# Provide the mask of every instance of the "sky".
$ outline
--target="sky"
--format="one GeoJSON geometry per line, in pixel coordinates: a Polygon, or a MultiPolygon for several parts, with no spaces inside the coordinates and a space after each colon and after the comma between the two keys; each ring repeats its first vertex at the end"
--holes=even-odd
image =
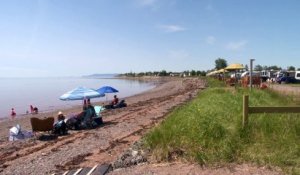
{"type": "Polygon", "coordinates": [[[285,68],[290,65],[300,69],[300,1],[296,0],[167,0],[31,0],[0,0],[0,77],[35,77],[78,76],[99,73],[115,73],[157,71],[209,70],[215,68],[215,59],[222,58],[226,60],[228,64],[234,63],[249,64],[249,59],[255,59],[254,65],[258,64],[270,66],[275,65],[285,68]]]}

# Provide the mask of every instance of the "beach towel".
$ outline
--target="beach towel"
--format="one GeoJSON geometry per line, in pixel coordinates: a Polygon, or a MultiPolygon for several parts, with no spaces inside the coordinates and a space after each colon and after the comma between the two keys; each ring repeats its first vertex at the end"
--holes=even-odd
{"type": "Polygon", "coordinates": [[[94,106],[94,107],[97,117],[101,117],[101,113],[104,109],[105,111],[105,108],[101,106],[94,106]]]}

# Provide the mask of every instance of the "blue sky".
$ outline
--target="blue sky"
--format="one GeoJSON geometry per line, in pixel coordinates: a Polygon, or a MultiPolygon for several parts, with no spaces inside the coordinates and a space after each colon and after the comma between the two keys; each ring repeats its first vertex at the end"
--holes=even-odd
{"type": "Polygon", "coordinates": [[[165,70],[169,71],[198,70],[206,70],[214,68],[214,61],[220,57],[226,59],[228,63],[236,63],[249,64],[250,57],[256,59],[254,64],[267,65],[277,65],[285,68],[292,65],[300,69],[300,1],[296,0],[285,1],[281,0],[90,0],[86,1],[82,0],[0,0],[0,77],[32,77],[55,76],[74,76],[98,73],[117,73],[165,70]]]}

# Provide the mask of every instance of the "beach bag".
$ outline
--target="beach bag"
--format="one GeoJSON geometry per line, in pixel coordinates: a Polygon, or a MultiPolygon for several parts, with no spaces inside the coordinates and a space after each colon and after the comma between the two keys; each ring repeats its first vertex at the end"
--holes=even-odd
{"type": "Polygon", "coordinates": [[[22,131],[20,126],[19,124],[15,126],[11,128],[10,127],[9,134],[9,141],[12,141],[21,140],[33,137],[33,133],[28,131],[22,131]]]}
{"type": "Polygon", "coordinates": [[[20,125],[19,124],[15,126],[11,128],[10,127],[9,134],[9,141],[12,141],[24,139],[24,135],[22,134],[20,125]]]}

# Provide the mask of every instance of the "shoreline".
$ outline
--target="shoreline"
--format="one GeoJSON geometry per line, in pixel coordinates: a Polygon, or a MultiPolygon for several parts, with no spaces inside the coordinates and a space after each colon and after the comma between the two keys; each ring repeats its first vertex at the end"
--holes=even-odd
{"type": "MultiPolygon", "coordinates": [[[[3,138],[1,134],[2,132],[1,126],[6,124],[1,124],[3,123],[7,123],[8,125],[4,128],[10,128],[18,124],[23,123],[24,123],[24,120],[28,119],[31,117],[43,118],[48,117],[54,117],[56,120],[56,116],[59,111],[64,111],[69,112],[72,111],[72,112],[68,114],[71,115],[75,113],[79,113],[83,105],[79,104],[78,105],[62,107],[58,107],[52,110],[47,110],[41,111],[37,114],[30,114],[32,113],[26,114],[27,113],[16,115],[13,120],[12,117],[8,115],[0,118],[0,144],[3,140],[3,138]]],[[[121,98],[126,100],[126,99],[139,95],[146,93],[151,90],[162,84],[167,82],[172,80],[167,78],[158,79],[160,78],[155,78],[155,82],[151,77],[142,78],[126,77],[115,77],[106,79],[124,79],[131,80],[144,81],[150,83],[154,85],[154,87],[145,91],[125,97],[121,98]]],[[[94,102],[93,105],[105,105],[106,101],[101,101],[99,102],[94,102]]],[[[25,122],[25,127],[28,128],[28,122],[25,122]]],[[[63,113],[66,114],[65,112],[63,113]]]]}
{"type": "MultiPolygon", "coordinates": [[[[50,103],[42,108],[39,108],[39,114],[42,114],[53,113],[53,111],[56,111],[67,110],[71,108],[77,108],[82,105],[80,103],[80,101],[78,104],[68,103],[69,104],[59,105],[61,106],[54,105],[54,106],[50,103]]],[[[137,94],[143,93],[156,87],[157,85],[157,81],[155,81],[147,79],[141,80],[143,79],[134,79],[123,77],[112,77],[110,78],[89,78],[92,79],[116,79],[123,80],[142,81],[148,83],[150,89],[148,88],[144,88],[146,89],[141,92],[138,92],[138,91],[134,94],[129,94],[122,97],[122,99],[124,99],[133,96],[137,94]]],[[[26,111],[20,112],[17,111],[17,115],[14,117],[15,119],[22,118],[30,116],[36,116],[38,115],[33,115],[30,113],[26,113],[26,111]]],[[[10,115],[10,110],[8,113],[0,117],[0,123],[7,120],[11,120],[12,118],[10,115]]],[[[92,101],[96,100],[96,102],[92,102],[99,105],[100,104],[106,103],[106,100],[104,99],[100,99],[100,101],[97,97],[97,99],[92,100],[92,101]]],[[[75,101],[71,101],[69,102],[73,102],[75,101]]],[[[30,109],[26,110],[29,111],[29,110],[30,109]]]]}

